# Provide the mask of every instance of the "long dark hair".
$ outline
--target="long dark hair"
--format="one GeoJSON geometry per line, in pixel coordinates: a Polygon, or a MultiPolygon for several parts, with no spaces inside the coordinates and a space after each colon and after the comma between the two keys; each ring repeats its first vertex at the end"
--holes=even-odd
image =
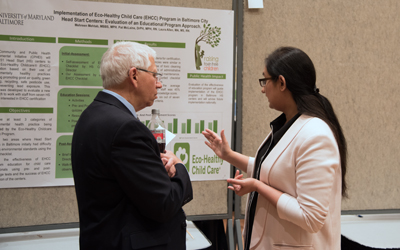
{"type": "Polygon", "coordinates": [[[287,87],[291,92],[300,114],[304,114],[319,118],[326,122],[332,130],[337,142],[340,154],[342,175],[342,196],[347,198],[347,188],[345,179],[347,162],[347,147],[345,138],[343,134],[342,129],[336,116],[331,104],[328,99],[319,93],[319,89],[316,86],[316,73],[313,63],[306,53],[297,48],[291,47],[280,47],[270,54],[265,60],[267,71],[273,79],[278,79],[281,74],[285,78],[287,87]]]}

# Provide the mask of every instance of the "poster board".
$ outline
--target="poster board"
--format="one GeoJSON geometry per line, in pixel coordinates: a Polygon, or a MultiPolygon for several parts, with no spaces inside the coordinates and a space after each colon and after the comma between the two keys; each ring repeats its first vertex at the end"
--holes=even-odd
{"type": "Polygon", "coordinates": [[[146,125],[151,117],[151,109],[158,108],[167,128],[175,137],[167,147],[183,160],[193,181],[220,180],[229,178],[229,163],[225,162],[208,149],[201,132],[208,128],[216,132],[224,128],[227,134],[231,134],[232,120],[233,11],[187,9],[138,5],[41,0],[20,5],[19,1],[5,2],[3,6],[6,12],[2,14],[2,26],[0,61],[0,98],[2,102],[0,113],[2,144],[0,155],[1,167],[0,187],[10,188],[17,187],[52,186],[73,185],[70,149],[73,130],[80,115],[102,88],[102,81],[99,72],[101,57],[108,47],[119,41],[133,41],[149,45],[157,51],[156,62],[163,84],[153,105],[138,112],[139,117],[146,125]],[[39,5],[44,7],[33,11],[34,7],[39,5]]]}

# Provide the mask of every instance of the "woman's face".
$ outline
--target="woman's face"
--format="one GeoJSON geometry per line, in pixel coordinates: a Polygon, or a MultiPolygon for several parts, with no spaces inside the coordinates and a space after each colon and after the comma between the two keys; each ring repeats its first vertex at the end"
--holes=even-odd
{"type": "MultiPolygon", "coordinates": [[[[282,100],[282,94],[280,90],[280,88],[279,79],[277,80],[268,80],[267,79],[266,84],[261,90],[261,92],[264,93],[267,98],[268,98],[269,106],[271,109],[275,109],[281,111],[281,108],[280,108],[282,100]]],[[[264,68],[263,74],[264,78],[269,78],[271,77],[266,68],[264,68]]]]}

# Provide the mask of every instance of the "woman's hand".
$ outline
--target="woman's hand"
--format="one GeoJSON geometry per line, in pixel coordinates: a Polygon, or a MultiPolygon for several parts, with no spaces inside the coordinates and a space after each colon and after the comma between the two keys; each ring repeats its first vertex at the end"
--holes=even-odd
{"type": "MultiPolygon", "coordinates": [[[[240,185],[231,185],[233,186],[228,186],[228,190],[229,189],[233,191],[235,191],[235,193],[240,191],[241,187],[240,185]]],[[[242,173],[241,175],[239,170],[236,170],[235,177],[235,179],[240,179],[238,180],[242,179],[243,175],[242,173]]]]}
{"type": "Polygon", "coordinates": [[[165,153],[161,153],[160,155],[163,163],[170,178],[174,177],[176,173],[175,164],[179,163],[183,163],[182,162],[176,155],[174,155],[172,151],[166,150],[165,149],[165,153]]]}
{"type": "Polygon", "coordinates": [[[224,130],[221,131],[221,137],[219,137],[217,133],[214,132],[209,129],[207,129],[201,133],[205,136],[208,141],[205,141],[205,144],[213,150],[218,157],[224,160],[231,150],[230,146],[224,134],[224,130]]]}
{"type": "Polygon", "coordinates": [[[239,174],[239,170],[237,170],[234,179],[231,178],[226,181],[231,184],[232,184],[232,186],[228,186],[228,188],[234,191],[237,195],[242,196],[246,194],[251,192],[256,191],[257,180],[253,178],[249,178],[243,179],[242,180],[243,174],[239,174]]]}

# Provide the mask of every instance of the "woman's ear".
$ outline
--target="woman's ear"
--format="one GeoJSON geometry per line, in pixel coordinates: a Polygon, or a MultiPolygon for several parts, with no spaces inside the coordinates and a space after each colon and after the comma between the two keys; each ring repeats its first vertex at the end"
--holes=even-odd
{"type": "Polygon", "coordinates": [[[278,81],[280,85],[280,90],[283,91],[286,89],[287,89],[285,77],[281,75],[280,75],[278,79],[278,81]]]}

